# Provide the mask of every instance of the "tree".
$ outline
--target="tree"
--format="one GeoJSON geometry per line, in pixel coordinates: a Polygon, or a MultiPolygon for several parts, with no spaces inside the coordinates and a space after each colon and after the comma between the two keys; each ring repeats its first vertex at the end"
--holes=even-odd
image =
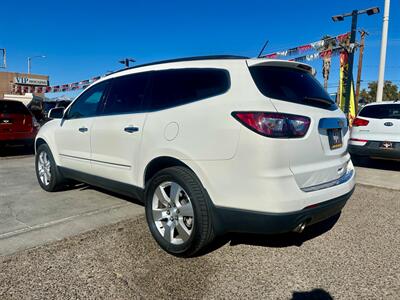
{"type": "MultiPolygon", "coordinates": [[[[398,86],[390,81],[385,81],[384,85],[383,94],[383,101],[394,100],[400,99],[400,91],[398,90],[398,86]]],[[[368,83],[368,89],[362,89],[360,93],[360,98],[364,99],[367,103],[374,102],[376,101],[377,87],[377,81],[373,81],[373,82],[368,83]]]]}

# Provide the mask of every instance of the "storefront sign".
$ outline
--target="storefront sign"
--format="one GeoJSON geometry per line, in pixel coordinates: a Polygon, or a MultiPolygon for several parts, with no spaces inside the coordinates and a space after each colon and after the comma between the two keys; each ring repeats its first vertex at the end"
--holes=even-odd
{"type": "Polygon", "coordinates": [[[44,86],[48,86],[48,80],[44,79],[31,78],[27,77],[20,77],[16,76],[15,78],[14,76],[14,83],[18,84],[27,85],[44,86]]]}

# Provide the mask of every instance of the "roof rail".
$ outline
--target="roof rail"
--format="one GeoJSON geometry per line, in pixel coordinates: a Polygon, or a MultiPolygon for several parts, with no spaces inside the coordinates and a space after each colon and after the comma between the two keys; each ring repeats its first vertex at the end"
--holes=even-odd
{"type": "Polygon", "coordinates": [[[162,64],[178,62],[193,61],[209,60],[224,59],[248,59],[250,58],[245,56],[231,55],[210,55],[208,56],[201,56],[189,57],[181,58],[166,60],[159,61],[143,64],[126,68],[107,74],[107,76],[120,72],[127,70],[143,67],[148,66],[162,64]]]}

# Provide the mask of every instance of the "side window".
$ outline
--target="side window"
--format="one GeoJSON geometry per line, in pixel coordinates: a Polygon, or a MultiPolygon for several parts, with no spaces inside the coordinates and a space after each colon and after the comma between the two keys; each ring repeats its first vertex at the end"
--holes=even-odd
{"type": "Polygon", "coordinates": [[[103,95],[108,85],[108,81],[104,81],[95,85],[88,90],[77,99],[72,105],[68,112],[67,117],[69,119],[82,118],[95,116],[98,111],[99,105],[103,97],[103,95]]]}
{"type": "Polygon", "coordinates": [[[154,110],[164,109],[204,99],[225,93],[230,87],[230,79],[229,74],[226,70],[206,68],[190,68],[186,69],[177,69],[158,71],[153,73],[153,82],[151,98],[151,109],[154,110]]]}
{"type": "Polygon", "coordinates": [[[131,113],[138,112],[142,111],[143,103],[147,86],[148,85],[149,73],[138,73],[140,74],[135,74],[116,78],[112,81],[112,85],[105,105],[103,113],[106,114],[112,114],[131,113]]]}

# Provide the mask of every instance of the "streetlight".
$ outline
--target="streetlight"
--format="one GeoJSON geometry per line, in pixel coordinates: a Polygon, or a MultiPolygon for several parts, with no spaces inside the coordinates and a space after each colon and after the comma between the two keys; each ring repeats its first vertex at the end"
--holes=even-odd
{"type": "Polygon", "coordinates": [[[119,63],[124,64],[126,68],[128,68],[131,61],[133,63],[136,61],[132,58],[125,58],[121,60],[120,59],[119,63]]]}
{"type": "Polygon", "coordinates": [[[31,72],[31,60],[34,58],[46,58],[46,56],[42,55],[38,55],[36,56],[28,57],[28,74],[32,73],[31,72]]]}
{"type": "Polygon", "coordinates": [[[352,18],[351,30],[350,39],[350,46],[348,58],[348,75],[346,85],[346,94],[344,112],[348,117],[351,91],[351,84],[353,77],[354,50],[355,43],[356,37],[357,23],[357,19],[358,15],[363,14],[372,15],[376,14],[380,11],[378,7],[373,7],[368,9],[358,10],[353,10],[352,12],[339,15],[332,16],[332,20],[335,22],[344,21],[344,18],[351,16],[352,18]]]}

